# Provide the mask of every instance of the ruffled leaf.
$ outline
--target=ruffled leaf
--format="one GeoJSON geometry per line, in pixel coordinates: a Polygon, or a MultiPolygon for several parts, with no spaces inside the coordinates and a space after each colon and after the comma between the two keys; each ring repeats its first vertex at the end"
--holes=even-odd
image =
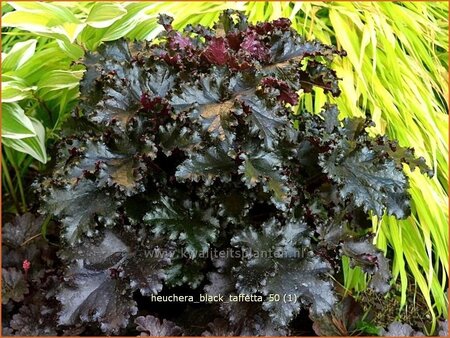
{"type": "Polygon", "coordinates": [[[158,235],[167,235],[170,240],[174,240],[182,245],[188,254],[195,256],[200,253],[203,253],[207,251],[211,243],[215,241],[217,233],[218,220],[212,216],[213,209],[202,210],[199,206],[187,200],[183,201],[181,205],[175,203],[175,201],[162,197],[152,212],[147,213],[143,219],[152,226],[152,231],[158,235]]]}
{"type": "Polygon", "coordinates": [[[91,234],[98,220],[107,225],[112,225],[118,216],[117,209],[121,202],[120,200],[114,200],[111,195],[115,194],[107,189],[99,189],[95,183],[87,179],[82,179],[73,185],[67,185],[60,187],[52,187],[48,189],[48,194],[44,198],[47,210],[56,216],[59,217],[64,227],[63,236],[66,241],[71,244],[75,244],[80,238],[82,234],[91,234]]]}
{"type": "Polygon", "coordinates": [[[73,325],[79,323],[98,322],[102,330],[107,333],[118,333],[120,329],[126,327],[129,317],[137,312],[136,305],[129,293],[125,293],[121,290],[126,289],[125,281],[120,278],[120,267],[129,253],[129,248],[116,236],[111,232],[107,232],[100,243],[93,240],[87,240],[74,252],[70,252],[73,261],[65,275],[65,282],[57,296],[63,307],[58,318],[59,325],[73,325]]]}
{"type": "Polygon", "coordinates": [[[252,293],[259,291],[266,295],[273,294],[284,295],[288,294],[298,299],[287,302],[281,301],[277,302],[267,299],[263,304],[263,308],[268,311],[275,323],[282,327],[287,325],[295,314],[299,312],[302,304],[311,304],[313,313],[322,314],[331,309],[336,300],[333,291],[333,284],[324,277],[331,272],[330,265],[318,257],[308,258],[302,256],[302,252],[299,245],[306,243],[305,228],[301,223],[290,223],[282,227],[278,225],[277,220],[273,219],[263,225],[263,232],[259,233],[251,229],[243,232],[232,239],[232,244],[251,252],[250,258],[242,261],[241,266],[236,268],[237,278],[236,286],[239,291],[245,293],[252,293]]]}
{"type": "Polygon", "coordinates": [[[205,184],[211,184],[214,179],[218,177],[221,181],[225,182],[231,179],[230,175],[236,168],[235,161],[229,156],[226,144],[222,144],[221,146],[209,148],[203,153],[193,155],[179,166],[178,167],[176,173],[176,177],[181,180],[189,180],[198,181],[199,177],[205,179],[205,184]]]}
{"type": "Polygon", "coordinates": [[[22,301],[29,290],[28,288],[28,284],[25,279],[23,273],[15,268],[9,268],[7,269],[2,269],[2,303],[7,304],[11,300],[17,302],[22,301]]]}
{"type": "Polygon", "coordinates": [[[180,336],[182,333],[182,329],[172,322],[165,319],[161,321],[157,318],[148,314],[147,316],[140,316],[135,319],[135,324],[137,325],[136,329],[141,332],[140,336],[180,336]]]}
{"type": "Polygon", "coordinates": [[[359,266],[366,272],[372,274],[372,280],[371,278],[370,286],[378,292],[385,293],[389,291],[390,287],[389,282],[391,275],[388,261],[381,252],[374,245],[367,241],[356,242],[354,241],[348,241],[343,244],[342,248],[344,254],[351,258],[352,264],[359,266]]]}
{"type": "Polygon", "coordinates": [[[383,160],[378,158],[375,152],[366,147],[359,149],[351,149],[344,143],[336,148],[329,157],[324,157],[321,165],[330,178],[341,185],[340,192],[342,198],[351,198],[357,206],[363,206],[366,212],[373,211],[377,216],[381,217],[385,209],[389,215],[394,215],[398,218],[404,218],[410,213],[408,196],[406,191],[407,187],[407,181],[404,173],[396,167],[396,163],[391,160],[383,160]]]}

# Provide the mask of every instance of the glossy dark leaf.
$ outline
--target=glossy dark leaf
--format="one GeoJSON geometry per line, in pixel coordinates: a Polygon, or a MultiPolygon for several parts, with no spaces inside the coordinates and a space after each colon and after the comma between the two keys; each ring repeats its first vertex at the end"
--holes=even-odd
{"type": "Polygon", "coordinates": [[[229,327],[229,323],[224,319],[220,318],[216,318],[214,321],[208,324],[208,330],[203,332],[201,336],[234,336],[232,332],[230,331],[229,327]]]}
{"type": "Polygon", "coordinates": [[[82,234],[91,234],[95,227],[96,219],[107,225],[112,225],[118,216],[117,209],[121,202],[114,200],[112,196],[113,192],[106,189],[99,189],[95,183],[87,179],[82,179],[70,185],[59,187],[52,187],[48,190],[48,194],[45,198],[46,206],[55,216],[59,217],[64,227],[63,232],[63,237],[71,244],[75,244],[80,238],[82,234]]]}
{"type": "Polygon", "coordinates": [[[140,336],[181,336],[182,332],[181,328],[174,323],[165,319],[161,321],[157,318],[148,314],[147,316],[140,316],[135,319],[135,324],[137,325],[136,329],[141,332],[140,336]]]}
{"type": "Polygon", "coordinates": [[[221,181],[225,182],[231,179],[230,174],[236,170],[236,165],[234,160],[229,155],[225,143],[220,147],[213,147],[208,149],[202,154],[197,154],[188,159],[177,168],[176,177],[181,180],[190,180],[197,181],[201,178],[203,178],[206,184],[211,184],[214,179],[218,177],[221,181]]]}
{"type": "Polygon", "coordinates": [[[270,108],[265,101],[255,96],[244,96],[242,99],[246,109],[248,110],[248,114],[247,118],[250,125],[250,132],[258,135],[269,149],[273,149],[276,144],[279,137],[279,130],[287,125],[287,117],[282,115],[284,112],[282,106],[277,103],[270,108]]]}
{"type": "Polygon", "coordinates": [[[354,241],[348,241],[343,244],[342,248],[344,254],[351,258],[351,260],[354,266],[360,266],[365,271],[373,275],[370,284],[377,292],[385,293],[389,291],[390,287],[389,282],[391,275],[388,261],[384,256],[374,245],[367,241],[356,242],[354,241]]]}
{"type": "Polygon", "coordinates": [[[242,176],[242,180],[248,188],[253,188],[257,183],[262,183],[266,192],[270,192],[272,194],[275,204],[283,205],[285,203],[289,200],[287,182],[287,177],[280,172],[282,165],[281,159],[274,153],[263,150],[259,150],[253,145],[249,145],[239,157],[243,163],[239,166],[238,171],[242,176]]]}
{"type": "Polygon", "coordinates": [[[324,278],[331,270],[329,264],[317,257],[308,258],[303,256],[301,244],[308,243],[305,225],[296,222],[280,227],[276,220],[274,218],[262,226],[263,232],[259,233],[251,229],[243,232],[232,239],[232,243],[251,253],[250,258],[243,261],[240,267],[236,268],[237,276],[237,289],[241,292],[249,294],[259,290],[265,295],[275,294],[280,295],[291,295],[291,301],[276,301],[266,300],[263,304],[263,308],[268,311],[273,321],[282,327],[287,325],[295,314],[299,312],[301,304],[312,304],[312,311],[316,314],[323,314],[331,309],[336,300],[331,282],[324,278]],[[262,256],[264,251],[268,257],[262,256]]]}
{"type": "Polygon", "coordinates": [[[65,282],[56,298],[62,303],[62,309],[59,315],[59,324],[64,326],[88,322],[98,322],[102,330],[107,333],[118,333],[120,329],[126,327],[129,317],[137,312],[136,304],[132,299],[130,294],[122,292],[127,289],[125,282],[120,275],[121,265],[129,254],[129,248],[116,236],[111,231],[106,233],[100,244],[93,240],[87,240],[74,252],[76,257],[65,275],[65,282]]]}
{"type": "Polygon", "coordinates": [[[154,211],[147,213],[144,219],[147,223],[151,225],[153,232],[158,235],[167,235],[170,240],[174,240],[185,247],[186,252],[194,257],[198,254],[207,251],[211,243],[216,239],[217,233],[218,220],[214,218],[212,209],[203,210],[197,205],[188,200],[182,201],[180,205],[165,197],[161,197],[160,202],[155,206],[154,211]]]}
{"type": "Polygon", "coordinates": [[[341,185],[340,194],[343,198],[351,198],[357,206],[363,206],[366,211],[372,211],[381,218],[386,208],[388,215],[394,215],[398,218],[405,218],[409,213],[409,202],[407,192],[407,181],[404,173],[398,169],[394,161],[390,160],[383,160],[379,159],[374,151],[366,147],[358,149],[353,149],[343,140],[343,144],[339,144],[329,157],[324,156],[323,160],[320,164],[331,179],[341,185]]]}
{"type": "Polygon", "coordinates": [[[314,322],[313,327],[315,333],[319,336],[349,336],[357,332],[357,324],[364,316],[364,312],[362,308],[350,295],[335,304],[332,310],[328,313],[318,316],[312,313],[310,316],[314,322]]]}

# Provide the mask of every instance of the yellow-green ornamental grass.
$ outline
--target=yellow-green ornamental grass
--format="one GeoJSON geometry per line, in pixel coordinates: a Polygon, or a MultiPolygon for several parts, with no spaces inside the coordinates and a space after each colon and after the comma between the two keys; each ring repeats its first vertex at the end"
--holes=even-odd
{"type": "MultiPolygon", "coordinates": [[[[402,288],[401,304],[405,306],[407,286],[412,283],[424,296],[433,316],[447,315],[447,300],[445,287],[448,277],[448,53],[448,2],[269,2],[196,2],[85,3],[47,4],[31,2],[27,3],[10,3],[17,10],[3,15],[3,26],[18,27],[4,35],[4,47],[34,38],[52,48],[59,48],[67,58],[74,60],[83,55],[83,50],[94,49],[103,41],[114,40],[123,36],[135,39],[152,39],[161,31],[156,22],[156,15],[161,12],[174,15],[177,28],[193,22],[211,25],[223,9],[232,8],[244,10],[252,22],[287,17],[291,19],[295,28],[309,38],[316,38],[328,44],[334,44],[347,51],[348,57],[335,60],[335,68],[339,77],[343,79],[341,83],[342,95],[336,99],[325,96],[321,90],[302,97],[301,104],[309,110],[318,112],[327,100],[337,102],[342,116],[364,116],[369,113],[376,123],[372,133],[388,134],[403,146],[414,147],[418,156],[423,156],[436,173],[432,179],[404,167],[411,179],[412,215],[406,220],[398,221],[391,217],[373,220],[373,229],[377,246],[386,252],[389,246],[393,249],[393,276],[402,288]]],[[[346,288],[359,290],[366,284],[361,271],[350,269],[344,260],[346,288]]],[[[45,55],[46,46],[39,43],[39,53],[45,55]]],[[[40,87],[37,81],[27,85],[40,87]]],[[[63,105],[60,101],[59,109],[64,113],[63,105]]],[[[60,99],[68,102],[68,95],[60,99]]]]}

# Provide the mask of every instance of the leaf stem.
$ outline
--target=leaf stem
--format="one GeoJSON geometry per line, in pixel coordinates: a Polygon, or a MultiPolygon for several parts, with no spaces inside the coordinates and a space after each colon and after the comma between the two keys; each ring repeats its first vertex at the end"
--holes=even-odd
{"type": "Polygon", "coordinates": [[[49,117],[50,123],[53,127],[54,125],[53,116],[51,111],[48,107],[45,101],[35,93],[34,93],[33,97],[37,100],[41,107],[45,108],[44,109],[47,113],[49,117]]]}
{"type": "Polygon", "coordinates": [[[41,234],[44,239],[48,242],[49,242],[47,238],[47,227],[52,217],[52,215],[50,212],[46,217],[41,227],[41,234]]]}
{"type": "Polygon", "coordinates": [[[1,160],[2,164],[3,177],[4,177],[6,182],[9,189],[8,189],[14,204],[18,212],[20,210],[16,195],[12,182],[7,165],[6,164],[6,160],[4,156],[3,156],[1,160]]]}
{"type": "Polygon", "coordinates": [[[41,233],[40,233],[38,234],[37,234],[27,239],[20,245],[21,247],[25,245],[31,241],[41,236],[41,233]]]}
{"type": "Polygon", "coordinates": [[[22,208],[20,209],[24,212],[27,212],[27,204],[23,187],[21,172],[9,150],[5,149],[5,150],[8,154],[8,156],[9,160],[12,165],[15,172],[20,194],[22,204],[22,208]]]}

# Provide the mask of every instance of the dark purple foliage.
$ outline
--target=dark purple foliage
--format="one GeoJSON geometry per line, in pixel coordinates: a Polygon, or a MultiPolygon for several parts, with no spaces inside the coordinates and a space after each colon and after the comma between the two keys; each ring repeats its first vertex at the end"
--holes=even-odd
{"type": "MultiPolygon", "coordinates": [[[[384,256],[371,244],[369,216],[387,214],[402,218],[409,215],[408,180],[402,170],[403,162],[426,171],[424,163],[415,159],[411,150],[401,148],[385,138],[371,138],[365,130],[372,122],[360,118],[339,120],[337,106],[327,104],[319,116],[298,110],[299,95],[319,87],[335,96],[340,94],[336,73],[330,68],[333,58],[346,53],[316,41],[308,41],[290,28],[290,20],[284,19],[251,25],[241,12],[225,11],[213,29],[200,26],[187,26],[183,32],[173,30],[171,18],[162,14],[159,21],[165,27],[156,44],[138,44],[122,40],[105,44],[85,57],[86,72],[82,81],[78,116],[68,121],[63,131],[64,138],[56,145],[57,154],[50,174],[41,179],[38,191],[42,197],[42,210],[52,214],[60,223],[60,258],[64,267],[61,277],[48,298],[59,305],[41,315],[65,334],[122,334],[135,329],[147,335],[175,335],[196,333],[230,335],[285,335],[290,333],[291,324],[302,309],[309,309],[313,318],[321,318],[334,309],[338,296],[334,279],[339,279],[340,259],[344,254],[370,275],[372,287],[381,292],[389,290],[389,265],[384,256]],[[192,321],[188,305],[182,307],[180,321],[157,313],[158,308],[144,309],[152,295],[167,294],[181,287],[197,295],[204,292],[225,297],[260,296],[256,302],[229,302],[203,305],[202,312],[192,321]],[[254,253],[226,258],[210,257],[213,250],[254,253]],[[296,301],[271,301],[271,295],[291,295],[296,301]],[[270,258],[254,255],[262,252],[273,252],[270,258]]],[[[7,294],[11,302],[21,300],[28,292],[17,267],[25,258],[31,261],[31,272],[40,259],[21,256],[7,258],[12,262],[4,276],[13,290],[7,294]]],[[[19,333],[18,325],[47,308],[35,309],[30,301],[12,320],[11,328],[19,333]]],[[[44,322],[27,332],[53,333],[44,322]]],[[[13,236],[4,235],[11,245],[17,246],[13,236]]],[[[50,285],[52,281],[45,274],[41,279],[50,285]]]]}

